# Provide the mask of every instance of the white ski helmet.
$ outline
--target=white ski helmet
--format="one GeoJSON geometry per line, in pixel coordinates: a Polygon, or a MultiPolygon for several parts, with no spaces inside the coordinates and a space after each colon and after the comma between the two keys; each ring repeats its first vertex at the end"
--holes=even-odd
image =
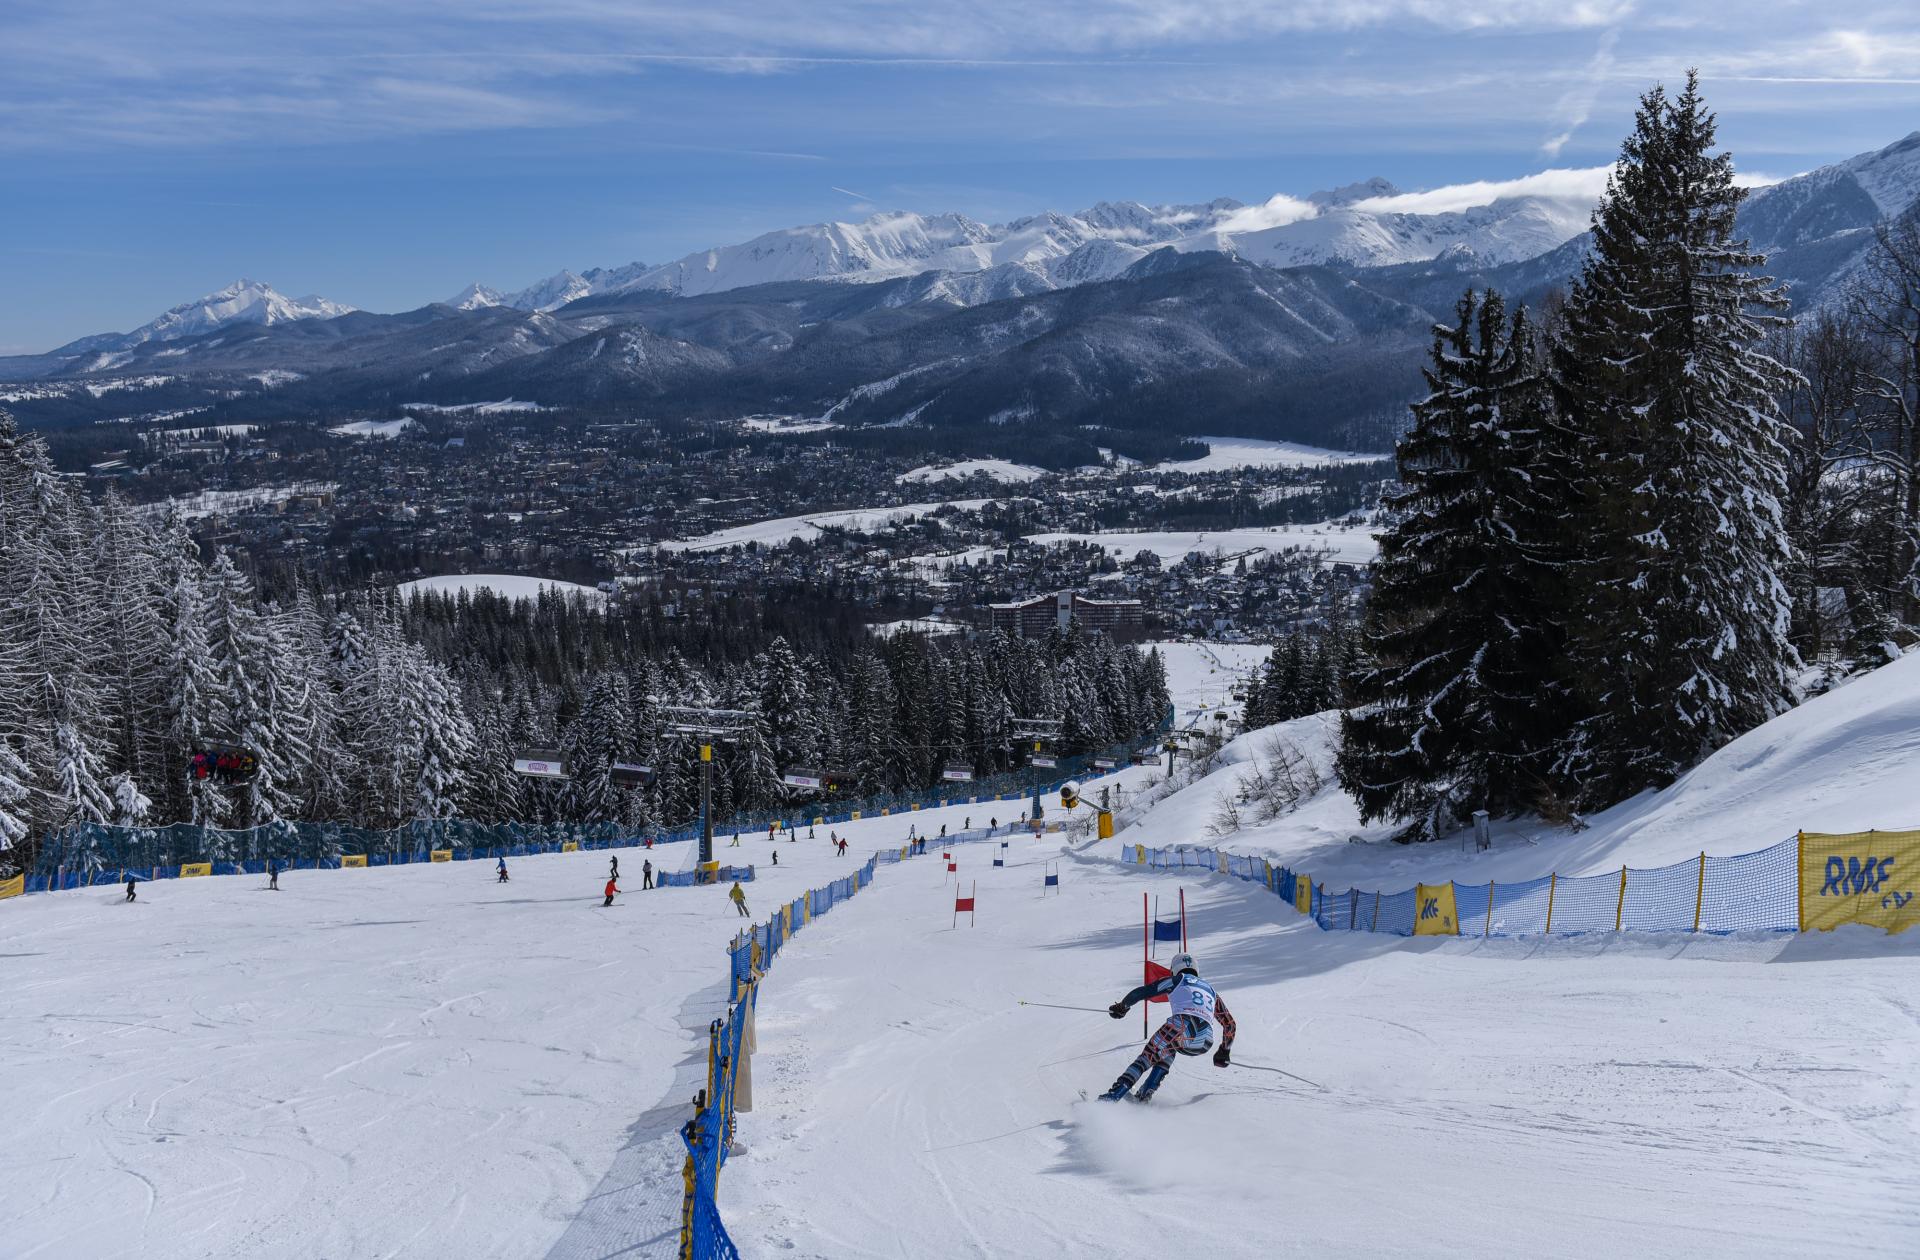
{"type": "Polygon", "coordinates": [[[1170,973],[1177,976],[1183,972],[1190,971],[1197,975],[1197,970],[1191,953],[1181,952],[1174,955],[1169,962],[1169,969],[1170,973]]]}

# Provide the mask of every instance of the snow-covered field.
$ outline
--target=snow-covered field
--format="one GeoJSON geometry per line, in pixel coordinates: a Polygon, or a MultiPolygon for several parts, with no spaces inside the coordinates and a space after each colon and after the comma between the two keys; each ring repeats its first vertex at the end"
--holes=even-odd
{"type": "Polygon", "coordinates": [[[1231,644],[1191,640],[1158,641],[1143,645],[1160,651],[1167,673],[1169,689],[1175,701],[1178,724],[1184,726],[1195,720],[1202,709],[1211,712],[1226,704],[1237,715],[1240,706],[1230,698],[1234,684],[1256,680],[1272,650],[1271,645],[1231,644]]]}
{"type": "MultiPolygon", "coordinates": [[[[951,927],[953,889],[937,856],[883,869],[873,886],[793,939],[761,988],[753,1097],[720,1187],[720,1209],[744,1255],[809,1257],[1160,1256],[1169,1247],[1218,1256],[1910,1255],[1920,1231],[1920,933],[1442,940],[1321,932],[1258,885],[1197,872],[1148,871],[1116,861],[1121,843],[1202,844],[1277,854],[1328,878],[1402,887],[1412,879],[1584,871],[1754,848],[1790,831],[1920,823],[1920,656],[1843,687],[1734,743],[1667,792],[1616,807],[1579,835],[1507,825],[1491,855],[1349,843],[1331,791],[1287,819],[1216,841],[1203,825],[1242,757],[1150,809],[1111,842],[1014,839],[1000,870],[986,844],[957,847],[961,879],[979,885],[979,925],[951,927]],[[1232,1068],[1186,1058],[1149,1108],[1091,1102],[1139,1048],[1139,1014],[1115,1023],[1098,1010],[1138,981],[1141,894],[1169,905],[1185,887],[1193,951],[1239,1022],[1232,1068]],[[1040,873],[1058,861],[1062,892],[1043,898],[1040,873]]],[[[518,859],[504,888],[483,863],[288,874],[278,895],[248,876],[157,883],[129,907],[111,889],[33,896],[0,905],[0,1073],[11,1084],[0,1222],[7,1257],[670,1256],[679,1190],[678,1127],[704,1077],[705,1022],[723,1009],[724,943],[737,925],[713,889],[656,890],[599,908],[604,853],[518,859]]],[[[756,863],[755,914],[851,867],[803,832],[775,869],[760,838],[718,855],[756,863]]],[[[1164,644],[1177,706],[1206,703],[1258,650],[1164,644]]],[[[1009,801],[846,824],[857,853],[1007,809],[1009,801]]],[[[1326,756],[1329,717],[1284,728],[1310,757],[1326,756]]],[[[1136,792],[1159,771],[1132,767],[1116,777],[1136,792]]],[[[677,867],[693,856],[684,844],[654,854],[677,867]]],[[[620,853],[630,890],[642,853],[620,853]]]]}
{"type": "Polygon", "coordinates": [[[1163,470],[1196,473],[1226,471],[1247,467],[1319,467],[1333,464],[1370,462],[1390,458],[1389,455],[1338,451],[1291,442],[1232,437],[1205,436],[1195,439],[1209,444],[1209,454],[1194,460],[1169,461],[1156,466],[1163,470]]]}
{"type": "Polygon", "coordinates": [[[763,546],[779,545],[795,538],[811,538],[832,527],[871,530],[891,519],[925,515],[948,505],[967,511],[977,510],[992,500],[986,499],[921,502],[886,507],[843,510],[764,520],[713,532],[693,539],[664,542],[658,545],[664,550],[704,551],[721,549],[756,542],[763,546]]]}
{"type": "Polygon", "coordinates": [[[396,437],[416,422],[405,418],[385,420],[363,420],[353,421],[330,427],[327,432],[340,436],[386,439],[396,437]]]}
{"type": "Polygon", "coordinates": [[[402,404],[403,410],[439,413],[469,413],[485,415],[552,410],[553,408],[527,400],[509,399],[477,403],[448,405],[425,403],[414,403],[402,404]]]}
{"type": "Polygon", "coordinates": [[[1013,484],[1026,484],[1047,475],[1046,469],[999,459],[977,459],[942,465],[926,465],[897,476],[896,483],[925,483],[983,475],[997,482],[1013,484]]]}
{"type": "MultiPolygon", "coordinates": [[[[1041,546],[1069,542],[1093,542],[1105,547],[1110,554],[1129,561],[1142,550],[1154,552],[1164,566],[1179,563],[1193,552],[1228,557],[1250,552],[1278,552],[1295,548],[1324,554],[1328,562],[1369,563],[1379,551],[1372,525],[1348,526],[1332,523],[1211,531],[1121,531],[1090,533],[1046,533],[1030,535],[1028,540],[1041,546]]],[[[931,572],[955,563],[978,564],[1001,549],[996,547],[978,547],[942,556],[917,557],[903,562],[931,572]]]]}
{"type": "Polygon", "coordinates": [[[317,482],[304,482],[283,486],[225,490],[208,490],[169,499],[158,503],[142,505],[136,510],[151,514],[162,514],[172,508],[177,508],[182,516],[191,519],[271,505],[302,495],[331,493],[338,489],[337,483],[317,482]]]}
{"type": "Polygon", "coordinates": [[[454,574],[419,579],[401,584],[398,588],[403,595],[418,591],[442,594],[452,594],[464,590],[488,589],[507,599],[537,599],[542,589],[551,589],[565,596],[578,595],[597,603],[606,600],[605,593],[593,587],[571,582],[520,575],[480,574],[454,574]]]}

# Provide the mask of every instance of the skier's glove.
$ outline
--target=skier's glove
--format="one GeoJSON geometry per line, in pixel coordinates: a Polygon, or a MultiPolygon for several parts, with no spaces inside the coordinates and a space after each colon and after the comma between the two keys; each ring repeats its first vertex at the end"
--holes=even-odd
{"type": "Polygon", "coordinates": [[[1117,1002],[1109,1005],[1108,1012],[1113,1019],[1120,1019],[1125,1017],[1127,1013],[1127,1006],[1123,1003],[1117,1002]]]}
{"type": "Polygon", "coordinates": [[[1213,1056],[1213,1062],[1216,1067],[1224,1068],[1230,1065],[1230,1049],[1222,1045],[1213,1056]]]}

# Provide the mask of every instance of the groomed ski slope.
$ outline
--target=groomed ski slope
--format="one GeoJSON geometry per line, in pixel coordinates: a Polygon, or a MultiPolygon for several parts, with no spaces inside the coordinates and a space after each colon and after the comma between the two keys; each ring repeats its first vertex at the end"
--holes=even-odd
{"type": "MultiPolygon", "coordinates": [[[[678,870],[693,862],[693,845],[619,850],[623,895],[602,909],[607,852],[510,858],[511,883],[497,885],[490,862],[284,873],[277,894],[257,875],[142,883],[134,906],[114,887],[23,897],[0,904],[0,1077],[8,1086],[0,1143],[0,1253],[6,1260],[124,1258],[672,1256],[677,1235],[683,1148],[676,1134],[706,1078],[707,1021],[726,1012],[727,943],[742,924],[720,888],[639,890],[643,859],[678,870]]],[[[854,842],[845,859],[828,852],[828,827],[780,847],[778,868],[765,835],[717,838],[718,857],[758,867],[746,891],[756,923],[782,901],[846,875],[876,847],[901,844],[907,830],[1018,816],[1021,806],[1003,801],[839,825],[854,842]]]]}
{"type": "Polygon", "coordinates": [[[1056,847],[1015,841],[1009,869],[963,851],[960,877],[980,883],[978,927],[951,929],[952,890],[937,859],[890,867],[851,908],[802,932],[781,955],[759,998],[754,1112],[741,1118],[743,1149],[723,1172],[719,1203],[745,1257],[1007,1257],[1312,1256],[1911,1255],[1920,1233],[1920,1004],[1915,944],[1856,929],[1820,938],[1444,941],[1323,933],[1257,886],[1218,876],[1185,879],[1194,952],[1240,1024],[1233,1068],[1183,1058],[1151,1106],[1093,1102],[1140,1046],[1141,1019],[1019,1005],[1019,999],[1101,1007],[1140,981],[1140,892],[1171,905],[1183,880],[1067,857],[1060,896],[1041,899],[1040,864],[1056,847]],[[1319,1084],[1317,1089],[1253,1065],[1282,1068],[1319,1084]]]}

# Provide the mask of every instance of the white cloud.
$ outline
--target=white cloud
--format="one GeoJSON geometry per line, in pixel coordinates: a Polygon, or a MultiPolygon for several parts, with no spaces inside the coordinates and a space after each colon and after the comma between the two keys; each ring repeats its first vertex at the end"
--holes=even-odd
{"type": "Polygon", "coordinates": [[[1557,157],[1579,128],[1589,120],[1601,88],[1613,66],[1614,52],[1620,33],[1618,28],[1612,28],[1603,34],[1582,78],[1562,96],[1556,110],[1561,130],[1542,143],[1541,152],[1549,158],[1557,157]]]}
{"type": "Polygon", "coordinates": [[[1353,203],[1356,208],[1374,212],[1431,214],[1458,211],[1489,204],[1503,198],[1526,196],[1544,197],[1593,202],[1604,192],[1611,165],[1588,168],[1555,168],[1510,180],[1470,182],[1444,186],[1424,191],[1364,199],[1353,203]]]}
{"type": "Polygon", "coordinates": [[[1252,232],[1272,228],[1315,217],[1319,212],[1317,207],[1308,201],[1285,194],[1276,194],[1264,203],[1246,207],[1234,212],[1222,223],[1221,230],[1232,233],[1252,232]]]}

